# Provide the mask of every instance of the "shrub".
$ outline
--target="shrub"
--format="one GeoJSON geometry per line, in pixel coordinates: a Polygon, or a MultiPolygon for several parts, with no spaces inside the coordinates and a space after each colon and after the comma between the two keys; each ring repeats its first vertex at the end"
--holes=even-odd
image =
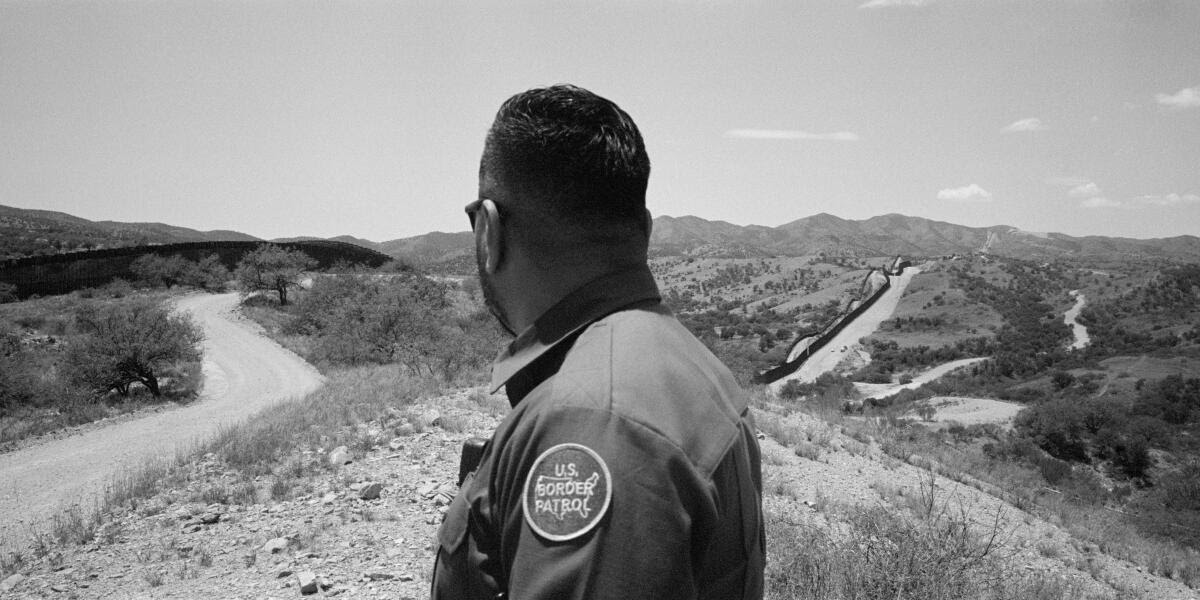
{"type": "Polygon", "coordinates": [[[1083,412],[1078,403],[1061,399],[1055,399],[1022,410],[1015,419],[1015,426],[1018,431],[1027,436],[1048,453],[1060,459],[1082,461],[1087,458],[1084,436],[1083,412]]]}
{"type": "Polygon", "coordinates": [[[17,289],[15,285],[5,282],[0,282],[0,304],[4,303],[15,302],[17,299],[17,289]]]}
{"type": "Polygon", "coordinates": [[[199,361],[202,333],[187,315],[172,314],[162,303],[139,299],[99,307],[87,306],[76,315],[77,326],[84,335],[73,343],[67,354],[67,362],[76,381],[92,389],[102,392],[112,390],[128,396],[130,384],[140,382],[156,397],[161,395],[160,378],[165,370],[179,363],[199,361]]]}
{"type": "Polygon", "coordinates": [[[1008,571],[997,540],[997,530],[974,533],[967,518],[948,510],[936,510],[915,520],[879,508],[848,514],[846,531],[835,533],[813,522],[791,523],[771,515],[767,528],[770,560],[765,579],[767,597],[797,600],[879,598],[917,598],[935,600],[1018,597],[1004,595],[1004,577],[1008,571]]]}
{"type": "Polygon", "coordinates": [[[315,267],[316,262],[304,252],[271,244],[263,244],[257,249],[245,255],[239,263],[234,274],[244,293],[259,291],[273,291],[277,293],[281,305],[287,305],[289,289],[300,287],[301,277],[304,271],[315,267]]]}
{"type": "Polygon", "coordinates": [[[311,360],[340,365],[356,365],[400,363],[415,374],[438,375],[449,381],[464,372],[474,372],[492,358],[499,335],[494,321],[486,311],[478,308],[466,313],[452,304],[446,287],[414,273],[382,277],[371,274],[345,274],[318,278],[297,303],[294,317],[285,327],[285,331],[313,336],[311,360]]]}

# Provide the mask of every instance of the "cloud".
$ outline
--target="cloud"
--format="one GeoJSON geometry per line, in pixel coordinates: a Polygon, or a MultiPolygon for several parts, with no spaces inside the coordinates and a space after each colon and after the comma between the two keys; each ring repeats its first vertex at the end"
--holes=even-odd
{"type": "Polygon", "coordinates": [[[1045,130],[1045,126],[1039,118],[1033,117],[1018,120],[1003,128],[1002,132],[1009,133],[1034,132],[1045,130]]]}
{"type": "Polygon", "coordinates": [[[1079,184],[1073,187],[1068,191],[1068,195],[1073,198],[1091,198],[1103,195],[1102,191],[1094,182],[1088,181],[1087,182],[1079,184]]]}
{"type": "Polygon", "coordinates": [[[724,137],[731,138],[769,140],[812,140],[823,141],[856,142],[860,140],[859,136],[853,132],[813,133],[797,130],[746,129],[733,129],[725,132],[724,137]]]}
{"type": "MultiPolygon", "coordinates": [[[[1111,200],[1104,196],[1101,188],[1095,183],[1089,180],[1080,178],[1071,186],[1067,193],[1070,198],[1081,199],[1080,206],[1087,208],[1097,208],[1122,207],[1121,203],[1111,200]]],[[[1072,178],[1062,178],[1063,181],[1072,178]]]]}
{"type": "Polygon", "coordinates": [[[1135,197],[1123,202],[1113,200],[1100,196],[1085,198],[1080,205],[1087,208],[1112,208],[1133,209],[1153,207],[1169,207],[1187,205],[1200,205],[1200,195],[1192,194],[1185,194],[1169,193],[1161,195],[1146,195],[1135,197]]]}
{"type": "Polygon", "coordinates": [[[1175,206],[1187,204],[1200,204],[1200,195],[1192,194],[1182,194],[1171,193],[1163,195],[1146,195],[1133,198],[1131,202],[1138,205],[1147,206],[1175,206]]]}
{"type": "Polygon", "coordinates": [[[1083,199],[1080,203],[1080,206],[1087,208],[1096,208],[1123,207],[1124,205],[1119,202],[1114,201],[1102,196],[1096,196],[1083,199]]]}
{"type": "Polygon", "coordinates": [[[966,186],[955,188],[949,188],[943,189],[938,192],[936,197],[940,200],[960,202],[991,202],[993,199],[992,193],[988,192],[976,184],[973,183],[966,186]]]}
{"type": "Polygon", "coordinates": [[[930,0],[870,0],[858,6],[862,9],[891,8],[894,7],[921,7],[930,4],[930,0]]]}
{"type": "Polygon", "coordinates": [[[1155,95],[1155,99],[1159,105],[1178,110],[1200,107],[1200,86],[1196,86],[1189,88],[1185,88],[1174,94],[1166,94],[1160,93],[1155,95]]]}

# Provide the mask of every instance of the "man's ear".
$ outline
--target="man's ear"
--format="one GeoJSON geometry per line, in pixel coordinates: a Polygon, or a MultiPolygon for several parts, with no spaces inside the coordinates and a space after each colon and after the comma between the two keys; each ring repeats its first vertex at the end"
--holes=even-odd
{"type": "Polygon", "coordinates": [[[483,242],[480,246],[480,250],[484,253],[483,262],[487,274],[495,274],[498,269],[503,258],[503,237],[498,208],[492,200],[486,198],[481,204],[480,209],[477,214],[478,226],[482,231],[476,235],[483,236],[483,242]]]}
{"type": "Polygon", "coordinates": [[[653,218],[649,210],[650,209],[644,209],[644,222],[646,235],[648,241],[652,233],[653,225],[653,218]]]}

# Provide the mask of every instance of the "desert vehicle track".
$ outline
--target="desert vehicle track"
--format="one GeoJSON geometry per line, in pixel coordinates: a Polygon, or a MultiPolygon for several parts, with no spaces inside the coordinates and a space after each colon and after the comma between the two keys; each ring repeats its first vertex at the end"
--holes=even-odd
{"type": "Polygon", "coordinates": [[[107,483],[117,475],[157,458],[168,457],[216,433],[220,427],[237,422],[273,403],[306,395],[320,385],[322,377],[311,365],[262,335],[256,326],[236,313],[238,294],[195,294],[176,300],[177,310],[190,312],[205,333],[203,370],[205,385],[198,399],[188,405],[105,426],[94,427],[81,434],[42,443],[0,455],[0,551],[23,542],[33,532],[43,529],[52,515],[74,505],[89,511],[107,483]]]}

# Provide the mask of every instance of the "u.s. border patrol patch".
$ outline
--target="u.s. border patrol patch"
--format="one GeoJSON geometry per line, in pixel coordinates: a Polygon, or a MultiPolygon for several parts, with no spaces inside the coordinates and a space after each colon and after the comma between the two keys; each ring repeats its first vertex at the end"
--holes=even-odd
{"type": "Polygon", "coordinates": [[[596,525],[608,510],[612,495],[611,475],[604,460],[591,449],[579,444],[565,443],[551,447],[538,457],[529,472],[523,491],[523,508],[526,521],[537,534],[550,541],[563,541],[573,539],[586,533],[596,525]]]}

